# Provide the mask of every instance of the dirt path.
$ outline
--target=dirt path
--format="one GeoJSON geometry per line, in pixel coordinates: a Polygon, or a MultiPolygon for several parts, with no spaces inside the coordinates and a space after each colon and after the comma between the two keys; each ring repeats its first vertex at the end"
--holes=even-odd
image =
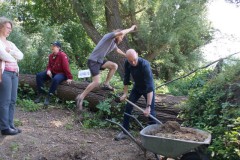
{"type": "Polygon", "coordinates": [[[17,108],[15,118],[19,120],[22,124],[19,128],[21,128],[23,132],[15,136],[4,136],[0,135],[0,160],[140,160],[149,159],[147,160],[155,159],[152,153],[147,153],[147,158],[145,158],[143,152],[135,143],[130,140],[118,141],[114,141],[114,137],[118,130],[102,129],[84,129],[80,124],[76,124],[73,120],[73,113],[68,111],[55,108],[51,108],[35,112],[25,112],[17,108]]]}

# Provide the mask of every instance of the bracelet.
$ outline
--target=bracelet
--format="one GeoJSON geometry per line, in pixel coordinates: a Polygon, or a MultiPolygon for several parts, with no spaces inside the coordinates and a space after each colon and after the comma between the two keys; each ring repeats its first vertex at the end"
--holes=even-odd
{"type": "Polygon", "coordinates": [[[151,107],[151,104],[148,104],[148,107],[151,107]]]}

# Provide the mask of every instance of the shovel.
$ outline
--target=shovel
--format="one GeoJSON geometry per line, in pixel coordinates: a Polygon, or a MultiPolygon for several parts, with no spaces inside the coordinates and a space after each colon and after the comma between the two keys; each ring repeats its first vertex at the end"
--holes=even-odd
{"type": "MultiPolygon", "coordinates": [[[[127,102],[136,108],[140,111],[144,112],[144,110],[132,102],[126,98],[125,101],[127,102]]],[[[149,117],[150,117],[156,121],[157,123],[162,124],[162,122],[155,117],[150,114],[149,113],[149,117]]],[[[119,97],[115,97],[118,98],[114,101],[118,102],[121,102],[119,97]]]]}
{"type": "MultiPolygon", "coordinates": [[[[140,111],[144,112],[144,110],[132,102],[127,99],[124,100],[136,108],[140,111]]],[[[156,121],[157,123],[162,124],[162,122],[155,117],[150,114],[149,113],[149,117],[150,117],[156,121]]]]}

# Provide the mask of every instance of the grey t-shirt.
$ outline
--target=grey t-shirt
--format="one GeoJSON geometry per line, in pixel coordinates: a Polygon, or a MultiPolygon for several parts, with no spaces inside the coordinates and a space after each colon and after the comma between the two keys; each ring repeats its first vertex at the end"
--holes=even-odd
{"type": "Polygon", "coordinates": [[[102,39],[98,42],[97,46],[95,47],[93,51],[90,55],[88,59],[91,60],[101,63],[103,63],[104,57],[109,53],[115,49],[117,49],[117,46],[115,42],[115,33],[113,32],[109,33],[108,33],[104,35],[102,39]]]}

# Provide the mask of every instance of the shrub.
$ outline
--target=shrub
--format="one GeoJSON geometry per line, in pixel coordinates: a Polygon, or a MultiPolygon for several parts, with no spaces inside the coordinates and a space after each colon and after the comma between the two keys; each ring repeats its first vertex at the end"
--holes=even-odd
{"type": "Polygon", "coordinates": [[[96,107],[98,110],[94,115],[90,113],[84,113],[83,115],[84,119],[85,119],[83,123],[84,127],[89,128],[98,128],[109,127],[110,125],[110,123],[105,120],[107,119],[111,119],[115,121],[119,121],[120,117],[119,114],[122,117],[122,109],[122,107],[118,106],[120,105],[114,106],[111,104],[112,98],[109,98],[99,103],[96,107]]]}
{"type": "MultiPolygon", "coordinates": [[[[195,89],[199,87],[201,87],[207,82],[208,78],[208,76],[211,70],[203,70],[196,72],[191,75],[173,82],[168,85],[168,89],[170,94],[177,96],[181,96],[185,95],[186,96],[188,95],[190,90],[195,89]]],[[[186,74],[182,73],[178,75],[180,77],[186,74]]]]}
{"type": "Polygon", "coordinates": [[[20,99],[22,100],[18,99],[17,102],[18,106],[19,106],[25,111],[33,112],[36,111],[40,110],[42,108],[39,104],[35,104],[32,100],[24,99],[20,99]]]}
{"type": "Polygon", "coordinates": [[[239,159],[240,154],[239,150],[240,138],[240,127],[239,118],[240,116],[239,103],[236,103],[240,97],[237,98],[233,96],[234,90],[239,89],[239,78],[240,64],[235,64],[233,65],[226,65],[225,70],[214,79],[213,79],[202,86],[195,89],[192,89],[189,93],[189,97],[188,101],[184,104],[183,109],[181,116],[185,120],[184,125],[198,128],[202,129],[207,130],[212,133],[212,142],[208,149],[211,154],[213,160],[221,160],[223,159],[228,160],[239,159]],[[231,85],[237,83],[236,87],[234,89],[231,85]]]}

